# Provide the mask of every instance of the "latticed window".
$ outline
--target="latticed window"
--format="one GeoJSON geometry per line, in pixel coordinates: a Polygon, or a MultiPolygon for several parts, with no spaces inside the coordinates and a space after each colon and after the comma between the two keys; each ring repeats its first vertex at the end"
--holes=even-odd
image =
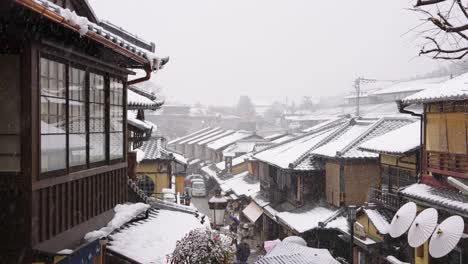
{"type": "Polygon", "coordinates": [[[122,160],[124,156],[124,86],[123,81],[117,78],[108,78],[103,74],[89,72],[77,65],[42,57],[40,62],[41,114],[41,172],[61,171],[71,168],[76,171],[82,167],[86,168],[93,164],[99,164],[111,160],[122,160]],[[108,95],[110,100],[105,100],[108,95]]]}
{"type": "Polygon", "coordinates": [[[110,80],[110,137],[110,159],[122,158],[124,154],[123,151],[123,131],[124,127],[123,120],[123,84],[121,80],[112,78],[110,80]]]}
{"type": "Polygon", "coordinates": [[[41,62],[40,80],[41,88],[41,167],[43,172],[65,169],[67,165],[66,128],[66,71],[65,64],[43,58],[42,57],[41,62]]]}

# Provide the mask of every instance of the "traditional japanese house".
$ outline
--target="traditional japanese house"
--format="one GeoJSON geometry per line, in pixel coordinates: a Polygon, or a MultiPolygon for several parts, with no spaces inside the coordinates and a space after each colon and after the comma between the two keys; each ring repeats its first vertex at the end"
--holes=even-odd
{"type": "Polygon", "coordinates": [[[261,139],[263,138],[252,132],[240,130],[234,133],[224,137],[218,139],[208,144],[207,145],[207,151],[206,151],[208,159],[209,160],[215,163],[223,161],[223,152],[226,148],[235,143],[241,140],[254,139],[261,139]]]}
{"type": "MultiPolygon", "coordinates": [[[[466,184],[468,171],[467,132],[468,94],[466,90],[466,83],[468,79],[468,74],[463,74],[440,84],[436,87],[430,88],[410,96],[399,102],[400,112],[414,114],[406,108],[415,104],[423,104],[424,110],[422,117],[422,129],[421,133],[422,143],[421,172],[421,182],[408,186],[400,191],[401,196],[416,203],[420,209],[431,207],[437,209],[439,216],[439,222],[452,215],[458,215],[464,218],[466,235],[468,231],[468,195],[460,191],[460,186],[466,184]],[[457,179],[460,185],[453,185],[451,179],[457,179]]],[[[428,250],[428,242],[413,251],[415,263],[464,263],[468,258],[468,245],[466,239],[462,238],[454,250],[447,255],[437,259],[430,256],[428,250]]]]}
{"type": "Polygon", "coordinates": [[[189,134],[184,136],[173,139],[168,142],[167,143],[168,148],[181,152],[183,151],[182,147],[179,143],[184,140],[194,136],[198,135],[211,129],[213,129],[210,127],[207,127],[200,129],[189,134]]]}
{"type": "Polygon", "coordinates": [[[376,120],[359,120],[353,119],[336,134],[329,138],[327,143],[312,151],[312,155],[316,158],[320,158],[325,164],[325,189],[327,202],[338,207],[345,205],[363,205],[367,200],[367,193],[370,188],[380,186],[380,167],[378,159],[378,154],[360,149],[359,146],[363,143],[373,138],[413,122],[413,119],[405,118],[394,118],[386,117],[376,120]]]}
{"type": "Polygon", "coordinates": [[[204,135],[197,138],[191,140],[186,143],[184,156],[188,159],[196,159],[200,160],[196,156],[196,149],[197,143],[224,133],[226,131],[221,129],[217,129],[209,133],[204,135]]]}
{"type": "Polygon", "coordinates": [[[233,130],[227,130],[222,133],[216,135],[202,140],[195,144],[194,149],[195,147],[195,159],[199,159],[203,161],[205,160],[209,160],[209,157],[206,145],[216,140],[221,138],[232,134],[236,132],[233,130]]]}
{"type": "Polygon", "coordinates": [[[317,240],[315,229],[319,228],[319,222],[333,222],[327,227],[332,228],[347,228],[346,220],[342,217],[337,218],[341,211],[335,208],[324,205],[321,201],[325,195],[325,177],[324,164],[308,156],[311,151],[327,141],[326,139],[339,132],[344,122],[338,122],[312,130],[304,135],[296,137],[279,144],[268,147],[256,153],[253,157],[255,161],[248,164],[250,168],[259,175],[261,191],[252,198],[256,205],[261,208],[263,215],[260,236],[265,240],[280,238],[290,235],[300,235],[307,239],[309,243],[315,244],[317,240]]]}
{"type": "Polygon", "coordinates": [[[175,182],[175,192],[182,194],[184,193],[184,182],[186,174],[187,161],[182,155],[174,151],[168,150],[164,145],[164,139],[160,137],[153,137],[142,144],[144,145],[140,148],[142,157],[137,167],[136,183],[148,196],[154,196],[158,198],[163,198],[163,189],[166,188],[172,189],[173,178],[175,182]]]}
{"type": "Polygon", "coordinates": [[[197,140],[204,137],[205,136],[211,134],[211,133],[221,131],[221,128],[217,127],[213,128],[212,128],[203,132],[187,138],[177,143],[177,148],[182,154],[187,155],[191,149],[191,145],[189,145],[189,143],[197,140]]]}
{"type": "Polygon", "coordinates": [[[82,239],[85,233],[106,223],[112,216],[114,205],[127,201],[127,129],[127,86],[149,79],[152,71],[159,69],[168,60],[161,60],[154,55],[154,45],[119,29],[106,29],[107,25],[99,22],[87,1],[72,0],[64,1],[27,0],[8,0],[0,2],[0,107],[2,112],[0,126],[0,140],[2,147],[0,154],[0,199],[5,209],[1,211],[0,244],[0,263],[50,263],[61,259],[102,263],[103,257],[100,240],[82,244],[82,239]],[[131,69],[144,69],[145,77],[127,81],[131,69]],[[69,249],[66,256],[58,256],[61,249],[69,249]]]}
{"type": "Polygon", "coordinates": [[[127,92],[127,125],[129,133],[128,138],[129,143],[132,143],[131,148],[136,149],[142,146],[143,142],[149,139],[154,131],[155,133],[158,127],[153,123],[145,119],[145,111],[156,111],[163,105],[163,101],[158,101],[156,95],[136,86],[129,86],[127,92]]]}

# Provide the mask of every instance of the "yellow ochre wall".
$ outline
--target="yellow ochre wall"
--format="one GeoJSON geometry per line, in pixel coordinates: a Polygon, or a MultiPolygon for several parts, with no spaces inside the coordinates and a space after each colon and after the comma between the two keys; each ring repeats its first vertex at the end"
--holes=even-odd
{"type": "Polygon", "coordinates": [[[357,222],[359,222],[364,228],[366,232],[367,236],[373,240],[378,241],[383,241],[383,236],[379,234],[378,234],[377,230],[374,225],[369,219],[367,215],[364,213],[357,218],[357,222]]]}
{"type": "Polygon", "coordinates": [[[154,192],[158,193],[162,193],[162,189],[165,188],[171,188],[171,176],[168,169],[166,164],[161,164],[162,166],[161,168],[168,172],[158,172],[159,169],[156,162],[151,162],[153,163],[142,163],[138,164],[137,169],[137,174],[143,174],[149,176],[154,182],[156,186],[154,192]]]}

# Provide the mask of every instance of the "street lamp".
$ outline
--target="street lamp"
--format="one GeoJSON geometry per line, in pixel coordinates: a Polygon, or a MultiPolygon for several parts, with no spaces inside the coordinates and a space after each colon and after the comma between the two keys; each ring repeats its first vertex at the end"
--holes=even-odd
{"type": "Polygon", "coordinates": [[[357,206],[353,205],[349,205],[348,208],[348,221],[350,225],[350,262],[348,263],[352,264],[354,259],[353,253],[354,235],[354,226],[356,219],[357,210],[357,206]]]}
{"type": "Polygon", "coordinates": [[[211,198],[210,199],[208,203],[209,204],[209,208],[213,211],[213,223],[215,227],[222,226],[224,223],[224,218],[225,212],[227,205],[227,200],[223,197],[221,195],[221,191],[222,190],[218,189],[215,191],[215,195],[211,198]]]}

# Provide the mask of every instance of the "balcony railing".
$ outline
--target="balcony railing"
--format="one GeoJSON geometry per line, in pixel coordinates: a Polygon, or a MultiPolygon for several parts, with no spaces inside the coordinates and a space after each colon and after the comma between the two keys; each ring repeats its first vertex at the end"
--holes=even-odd
{"type": "Polygon", "coordinates": [[[464,154],[460,154],[440,152],[428,151],[426,155],[427,159],[427,170],[430,172],[450,176],[461,178],[468,178],[466,174],[468,171],[468,155],[464,154]]]}
{"type": "Polygon", "coordinates": [[[374,188],[369,189],[368,198],[368,202],[377,204],[391,210],[396,211],[400,208],[403,203],[403,199],[396,194],[374,188]]]}

